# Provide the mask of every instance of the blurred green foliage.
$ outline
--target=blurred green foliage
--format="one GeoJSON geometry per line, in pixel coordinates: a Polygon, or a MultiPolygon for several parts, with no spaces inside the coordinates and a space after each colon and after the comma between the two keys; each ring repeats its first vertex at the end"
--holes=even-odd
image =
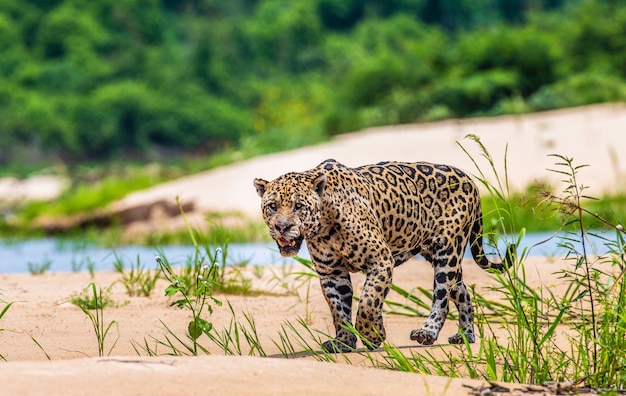
{"type": "MultiPolygon", "coordinates": [[[[3,0],[0,5],[0,166],[11,169],[18,163],[46,165],[60,161],[74,163],[126,159],[150,161],[185,155],[223,154],[231,158],[246,157],[323,141],[330,135],[370,126],[482,115],[526,112],[609,101],[626,101],[626,3],[621,1],[579,0],[246,0],[3,0]]],[[[229,160],[218,155],[212,164],[229,160]]]]}

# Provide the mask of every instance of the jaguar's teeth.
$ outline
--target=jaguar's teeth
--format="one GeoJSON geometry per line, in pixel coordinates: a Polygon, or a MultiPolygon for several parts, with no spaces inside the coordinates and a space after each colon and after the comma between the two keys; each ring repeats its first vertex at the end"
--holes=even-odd
{"type": "Polygon", "coordinates": [[[296,241],[294,240],[293,239],[290,243],[290,244],[292,247],[296,245],[296,241]]]}

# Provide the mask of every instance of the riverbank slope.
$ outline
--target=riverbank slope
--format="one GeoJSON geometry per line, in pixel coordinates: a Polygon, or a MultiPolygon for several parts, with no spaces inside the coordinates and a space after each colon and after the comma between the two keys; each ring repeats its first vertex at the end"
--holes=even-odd
{"type": "Polygon", "coordinates": [[[626,146],[626,104],[603,104],[531,114],[446,121],[424,124],[413,124],[376,128],[338,136],[327,143],[258,157],[169,182],[131,194],[110,206],[114,213],[127,213],[134,208],[145,215],[129,223],[130,232],[149,232],[156,229],[179,229],[185,225],[176,212],[163,209],[172,205],[177,197],[190,208],[188,215],[199,226],[207,213],[233,214],[247,219],[260,220],[259,199],[252,185],[253,178],[259,177],[270,180],[286,172],[308,170],[329,157],[351,166],[390,160],[403,161],[426,161],[453,165],[477,175],[475,160],[491,182],[496,182],[478,145],[465,137],[469,134],[476,135],[492,156],[501,178],[507,174],[511,189],[522,190],[536,182],[545,182],[562,189],[562,175],[548,170],[560,168],[554,164],[561,161],[549,154],[558,154],[574,159],[574,165],[590,165],[579,170],[579,183],[590,187],[585,193],[594,196],[626,189],[626,160],[621,149],[626,146]],[[459,144],[470,153],[465,153],[459,144]]]}

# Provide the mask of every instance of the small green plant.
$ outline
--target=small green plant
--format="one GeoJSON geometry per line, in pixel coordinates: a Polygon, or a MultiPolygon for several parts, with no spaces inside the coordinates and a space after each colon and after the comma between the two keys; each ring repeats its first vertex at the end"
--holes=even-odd
{"type": "Polygon", "coordinates": [[[130,264],[130,269],[126,271],[124,263],[120,257],[115,254],[114,269],[121,275],[121,279],[119,281],[125,288],[129,297],[137,296],[150,297],[160,276],[159,271],[153,271],[145,268],[142,264],[139,255],[137,255],[136,262],[130,264]]]}
{"type": "MultiPolygon", "coordinates": [[[[13,302],[7,302],[1,299],[0,300],[0,304],[4,305],[0,311],[0,320],[4,317],[10,308],[13,304],[13,302]]],[[[0,360],[6,361],[6,359],[4,355],[0,354],[0,360]]],[[[4,329],[0,327],[0,332],[4,331],[4,329]]]]}
{"type": "Polygon", "coordinates": [[[45,258],[43,261],[39,262],[30,262],[32,261],[27,262],[27,266],[29,271],[32,275],[41,275],[43,274],[51,268],[52,262],[49,258],[45,258]]]}
{"type": "Polygon", "coordinates": [[[90,260],[88,260],[87,263],[87,270],[90,275],[90,277],[93,279],[95,275],[95,273],[96,264],[94,261],[90,260]]]}
{"type": "Polygon", "coordinates": [[[171,306],[190,309],[192,318],[188,325],[186,341],[179,337],[166,326],[167,333],[179,343],[184,350],[176,347],[166,335],[167,343],[175,354],[188,353],[195,355],[200,351],[209,352],[197,341],[202,334],[208,334],[212,328],[212,324],[205,318],[205,314],[211,315],[213,311],[213,304],[221,306],[221,301],[213,297],[213,290],[215,286],[218,267],[216,263],[209,265],[205,264],[195,278],[195,284],[193,288],[187,286],[191,282],[183,276],[174,273],[170,264],[157,255],[156,260],[164,277],[170,284],[165,291],[166,296],[172,297],[176,296],[180,298],[172,302],[171,306]]]}
{"type": "Polygon", "coordinates": [[[85,264],[83,259],[79,260],[76,259],[76,257],[72,257],[71,268],[73,273],[74,272],[78,272],[82,270],[85,264]]]}
{"type": "Polygon", "coordinates": [[[84,270],[82,269],[87,269],[92,275],[93,278],[93,272],[95,268],[95,264],[91,258],[87,256],[84,256],[78,260],[75,255],[72,259],[71,266],[72,272],[78,272],[84,270]]]}
{"type": "Polygon", "coordinates": [[[102,309],[108,306],[116,305],[111,296],[111,288],[109,287],[104,289],[100,288],[98,294],[94,294],[91,289],[92,282],[88,286],[79,292],[73,293],[68,299],[69,302],[77,306],[93,310],[98,309],[102,309]]]}
{"type": "Polygon", "coordinates": [[[100,357],[110,354],[118,342],[120,336],[118,322],[114,320],[105,325],[104,318],[104,307],[108,305],[111,301],[107,291],[103,296],[103,288],[96,288],[95,283],[91,282],[83,291],[81,295],[85,297],[71,299],[70,301],[77,306],[87,315],[91,322],[96,336],[98,347],[98,353],[100,357]],[[117,333],[117,337],[108,350],[105,349],[105,343],[110,331],[115,326],[117,333]]]}

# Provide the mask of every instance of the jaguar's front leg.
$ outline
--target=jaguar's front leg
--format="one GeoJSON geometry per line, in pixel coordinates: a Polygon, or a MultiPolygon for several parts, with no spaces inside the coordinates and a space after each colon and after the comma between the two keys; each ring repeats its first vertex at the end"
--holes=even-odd
{"type": "Polygon", "coordinates": [[[370,269],[366,275],[366,279],[360,300],[356,320],[355,328],[363,338],[364,345],[370,349],[375,349],[385,340],[386,336],[382,314],[384,301],[390,289],[392,281],[392,275],[393,261],[388,259],[385,264],[378,268],[370,269]]]}
{"type": "Polygon", "coordinates": [[[349,331],[345,325],[351,326],[352,320],[352,308],[353,290],[350,275],[347,270],[336,269],[331,274],[320,274],[320,281],[322,290],[330,309],[336,334],[335,339],[329,340],[322,344],[322,348],[330,352],[346,352],[356,349],[356,335],[349,331]]]}

